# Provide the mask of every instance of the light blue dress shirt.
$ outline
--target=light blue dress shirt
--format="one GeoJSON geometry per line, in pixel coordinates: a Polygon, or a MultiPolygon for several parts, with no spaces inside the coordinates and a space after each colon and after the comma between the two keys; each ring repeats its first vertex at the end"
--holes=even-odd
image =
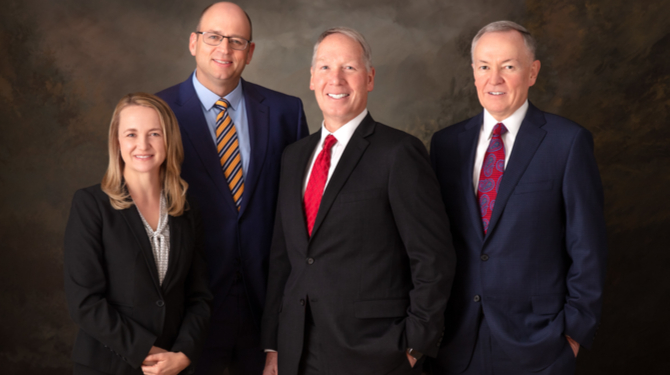
{"type": "MultiPolygon", "coordinates": [[[[237,133],[244,179],[246,179],[249,166],[250,154],[250,144],[249,129],[246,111],[245,100],[240,78],[239,83],[234,90],[224,97],[230,104],[228,111],[229,115],[235,126],[237,133]]],[[[201,84],[194,73],[192,77],[193,84],[198,97],[201,103],[201,107],[214,144],[216,145],[216,117],[220,111],[214,107],[215,103],[221,98],[201,84]]]]}

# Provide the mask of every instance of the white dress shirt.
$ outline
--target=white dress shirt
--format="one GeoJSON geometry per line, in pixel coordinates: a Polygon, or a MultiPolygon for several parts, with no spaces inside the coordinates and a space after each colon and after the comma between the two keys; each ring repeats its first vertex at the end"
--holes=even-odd
{"type": "Polygon", "coordinates": [[[324,191],[350,139],[357,128],[368,113],[367,107],[357,116],[331,134],[327,129],[322,121],[321,138],[310,159],[310,162],[305,175],[303,186],[303,195],[304,195],[312,169],[318,155],[321,151],[326,137],[332,134],[337,140],[331,150],[331,162],[326,183],[324,186],[324,191]]]}
{"type": "Polygon", "coordinates": [[[497,123],[502,122],[507,130],[501,137],[504,144],[505,152],[505,169],[511,155],[515,140],[522,122],[525,117],[529,105],[527,101],[509,117],[502,121],[498,121],[484,108],[483,122],[480,133],[475,158],[473,169],[473,186],[475,195],[477,195],[479,179],[484,158],[492,136],[493,129],[497,123]]]}

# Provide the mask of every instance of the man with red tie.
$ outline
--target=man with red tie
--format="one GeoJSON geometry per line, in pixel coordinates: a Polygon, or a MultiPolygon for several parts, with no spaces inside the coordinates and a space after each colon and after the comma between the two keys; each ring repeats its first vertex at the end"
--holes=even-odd
{"type": "Polygon", "coordinates": [[[452,294],[446,312],[444,339],[438,357],[432,364],[434,374],[520,375],[529,374],[573,374],[579,346],[590,347],[600,319],[606,260],[606,239],[601,181],[593,152],[593,140],[589,131],[567,119],[540,111],[528,101],[528,89],[535,84],[540,68],[540,61],[535,58],[535,41],[524,27],[509,21],[498,21],[482,28],[472,41],[472,64],[479,101],[484,108],[483,113],[437,132],[432,139],[431,155],[451,224],[458,261],[452,294]]]}
{"type": "Polygon", "coordinates": [[[265,374],[355,374],[402,374],[419,373],[423,356],[436,356],[442,335],[444,312],[451,285],[455,263],[448,222],[440,196],[439,188],[422,143],[414,137],[374,121],[367,109],[367,94],[373,89],[375,72],[370,63],[370,47],[359,32],[344,27],[326,30],[318,40],[312,62],[310,88],[314,91],[324,119],[320,131],[287,147],[283,155],[277,213],[271,253],[267,298],[262,324],[261,341],[268,353],[265,374]]]}

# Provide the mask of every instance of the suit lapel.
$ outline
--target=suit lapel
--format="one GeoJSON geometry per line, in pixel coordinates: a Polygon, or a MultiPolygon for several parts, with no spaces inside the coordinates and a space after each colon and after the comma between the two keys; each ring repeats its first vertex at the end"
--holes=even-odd
{"type": "Polygon", "coordinates": [[[177,118],[182,119],[179,125],[182,130],[182,134],[188,135],[182,141],[192,143],[194,149],[209,175],[214,182],[230,209],[237,211],[230,191],[221,168],[216,147],[210,133],[203,113],[201,104],[193,86],[192,80],[192,76],[181,84],[178,101],[173,109],[177,118]]]}
{"type": "Polygon", "coordinates": [[[369,113],[368,113],[356,130],[349,141],[324,192],[312,232],[312,239],[315,236],[320,226],[341,189],[354,169],[369,144],[365,138],[374,132],[375,122],[369,113]]]}
{"type": "Polygon", "coordinates": [[[171,287],[176,269],[181,263],[179,259],[182,253],[182,232],[183,228],[186,223],[183,215],[178,217],[168,216],[168,221],[170,238],[169,242],[170,242],[168,263],[168,267],[162,286],[163,290],[167,290],[171,287]]]}
{"type": "Polygon", "coordinates": [[[546,134],[546,131],[540,128],[547,122],[541,112],[529,102],[529,106],[514,143],[513,150],[502,178],[496,200],[486,238],[490,237],[500,219],[509,198],[521,177],[525,171],[546,134]]]}
{"type": "Polygon", "coordinates": [[[292,226],[297,233],[291,238],[297,238],[304,241],[305,246],[309,240],[303,203],[303,187],[305,175],[310,162],[310,158],[317,146],[321,138],[321,130],[309,136],[303,147],[298,152],[295,167],[285,173],[289,176],[286,190],[289,195],[287,207],[289,211],[285,214],[292,219],[289,222],[297,224],[292,226]]]}
{"type": "Polygon", "coordinates": [[[136,206],[134,205],[129,208],[121,210],[120,211],[126,222],[130,230],[133,234],[138,244],[155,285],[156,289],[160,291],[161,289],[158,277],[158,273],[153,253],[149,239],[143,223],[140,217],[136,206]]]}
{"type": "Polygon", "coordinates": [[[473,117],[463,130],[459,135],[459,142],[462,164],[461,162],[462,174],[461,179],[463,183],[465,201],[467,212],[471,212],[471,225],[475,228],[474,232],[477,233],[479,239],[482,240],[484,235],[479,206],[474,190],[473,183],[473,171],[476,153],[477,145],[483,119],[483,112],[477,116],[473,117]]]}
{"type": "Polygon", "coordinates": [[[245,172],[245,180],[243,197],[240,212],[240,217],[244,212],[253,195],[264,162],[268,144],[269,124],[269,110],[267,106],[262,104],[264,97],[259,93],[249,84],[242,79],[243,91],[245,101],[251,148],[249,166],[249,170],[245,172]]]}

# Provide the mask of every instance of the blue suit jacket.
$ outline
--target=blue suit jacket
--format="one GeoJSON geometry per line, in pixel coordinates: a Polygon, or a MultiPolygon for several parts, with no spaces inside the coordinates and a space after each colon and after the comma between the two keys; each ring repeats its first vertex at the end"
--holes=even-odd
{"type": "Polygon", "coordinates": [[[250,305],[255,319],[259,325],[265,299],[268,269],[268,259],[274,221],[277,197],[281,156],[286,146],[309,134],[301,100],[242,80],[248,120],[251,148],[249,168],[245,175],[245,189],[239,214],[235,206],[218,159],[216,147],[208,129],[197,94],[190,77],[185,81],[156,94],[167,102],[177,117],[180,127],[185,156],[182,168],[182,177],[189,183],[189,193],[194,197],[201,208],[205,235],[205,252],[210,278],[210,287],[214,297],[214,310],[222,303],[234,281],[236,270],[241,271],[250,305]]]}
{"type": "Polygon", "coordinates": [[[432,139],[431,158],[441,186],[457,254],[457,268],[450,300],[447,307],[443,345],[437,359],[442,367],[458,373],[467,367],[473,352],[482,312],[494,337],[506,351],[507,355],[529,370],[539,370],[551,364],[565,346],[567,334],[586,348],[591,345],[599,321],[606,264],[606,237],[603,210],[603,194],[598,168],[594,157],[592,136],[587,130],[567,119],[543,112],[530,105],[519,131],[499,189],[488,232],[484,235],[472,179],[476,147],[484,113],[437,132],[432,139]]]}

